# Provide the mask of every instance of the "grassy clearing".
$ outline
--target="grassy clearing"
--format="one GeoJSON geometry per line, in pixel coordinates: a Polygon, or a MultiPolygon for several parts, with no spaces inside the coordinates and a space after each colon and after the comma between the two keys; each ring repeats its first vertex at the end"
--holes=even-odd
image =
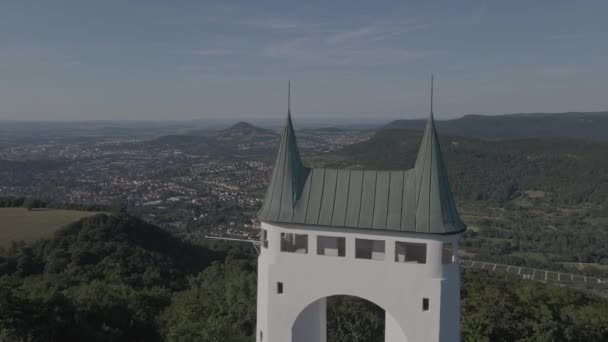
{"type": "Polygon", "coordinates": [[[53,232],[63,226],[82,218],[96,214],[95,212],[87,212],[71,210],[51,210],[41,209],[29,211],[24,208],[0,208],[0,246],[6,246],[10,245],[11,241],[27,240],[34,240],[51,236],[53,232]]]}
{"type": "Polygon", "coordinates": [[[519,257],[530,260],[535,260],[539,262],[548,263],[550,262],[550,260],[547,255],[547,254],[543,253],[533,252],[515,252],[511,254],[514,256],[519,257]]]}
{"type": "Polygon", "coordinates": [[[544,198],[546,193],[544,191],[534,190],[525,190],[527,191],[523,191],[528,197],[533,198],[544,198]]]}

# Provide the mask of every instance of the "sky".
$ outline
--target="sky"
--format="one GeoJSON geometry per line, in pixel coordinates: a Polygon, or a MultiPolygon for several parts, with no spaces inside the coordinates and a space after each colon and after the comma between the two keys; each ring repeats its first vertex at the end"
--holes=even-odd
{"type": "Polygon", "coordinates": [[[232,118],[243,120],[285,116],[288,78],[292,83],[292,112],[295,118],[330,118],[348,121],[424,117],[429,109],[429,74],[435,74],[435,114],[438,119],[457,117],[471,113],[486,114],[607,110],[608,52],[608,1],[513,0],[505,1],[397,1],[340,1],[256,1],[58,0],[50,1],[0,0],[0,120],[178,120],[232,118]]]}

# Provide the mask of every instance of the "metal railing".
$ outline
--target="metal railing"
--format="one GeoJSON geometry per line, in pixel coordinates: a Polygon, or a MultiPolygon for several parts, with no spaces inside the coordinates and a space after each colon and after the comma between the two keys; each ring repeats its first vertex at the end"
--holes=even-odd
{"type": "Polygon", "coordinates": [[[491,272],[497,272],[506,273],[517,276],[525,280],[532,280],[550,283],[556,283],[565,286],[572,287],[595,288],[601,288],[608,289],[608,279],[583,275],[579,274],[555,271],[520,266],[516,266],[476,260],[466,259],[461,259],[460,262],[461,267],[465,268],[485,270],[491,272]]]}

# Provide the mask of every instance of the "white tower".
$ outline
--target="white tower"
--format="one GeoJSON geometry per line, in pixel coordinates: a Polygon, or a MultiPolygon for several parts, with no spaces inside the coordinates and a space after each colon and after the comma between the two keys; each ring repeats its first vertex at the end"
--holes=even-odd
{"type": "Polygon", "coordinates": [[[263,206],[258,215],[262,230],[262,248],[258,263],[257,342],[326,342],[326,298],[335,295],[347,295],[363,298],[383,308],[386,314],[385,342],[442,341],[460,341],[460,279],[457,253],[459,236],[466,228],[459,217],[451,194],[434,123],[431,104],[431,112],[414,168],[409,170],[384,171],[344,169],[308,168],[301,163],[289,110],[273,172],[263,206]]]}

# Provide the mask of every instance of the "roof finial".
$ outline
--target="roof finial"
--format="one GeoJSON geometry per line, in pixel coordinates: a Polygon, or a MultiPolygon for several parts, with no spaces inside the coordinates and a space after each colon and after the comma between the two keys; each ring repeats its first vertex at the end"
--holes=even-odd
{"type": "Polygon", "coordinates": [[[431,74],[431,88],[430,105],[430,112],[431,120],[433,117],[433,96],[434,86],[433,84],[434,80],[434,76],[435,75],[431,74]]]}
{"type": "Polygon", "coordinates": [[[288,114],[290,114],[290,88],[291,88],[290,84],[290,80],[288,80],[288,114]]]}

